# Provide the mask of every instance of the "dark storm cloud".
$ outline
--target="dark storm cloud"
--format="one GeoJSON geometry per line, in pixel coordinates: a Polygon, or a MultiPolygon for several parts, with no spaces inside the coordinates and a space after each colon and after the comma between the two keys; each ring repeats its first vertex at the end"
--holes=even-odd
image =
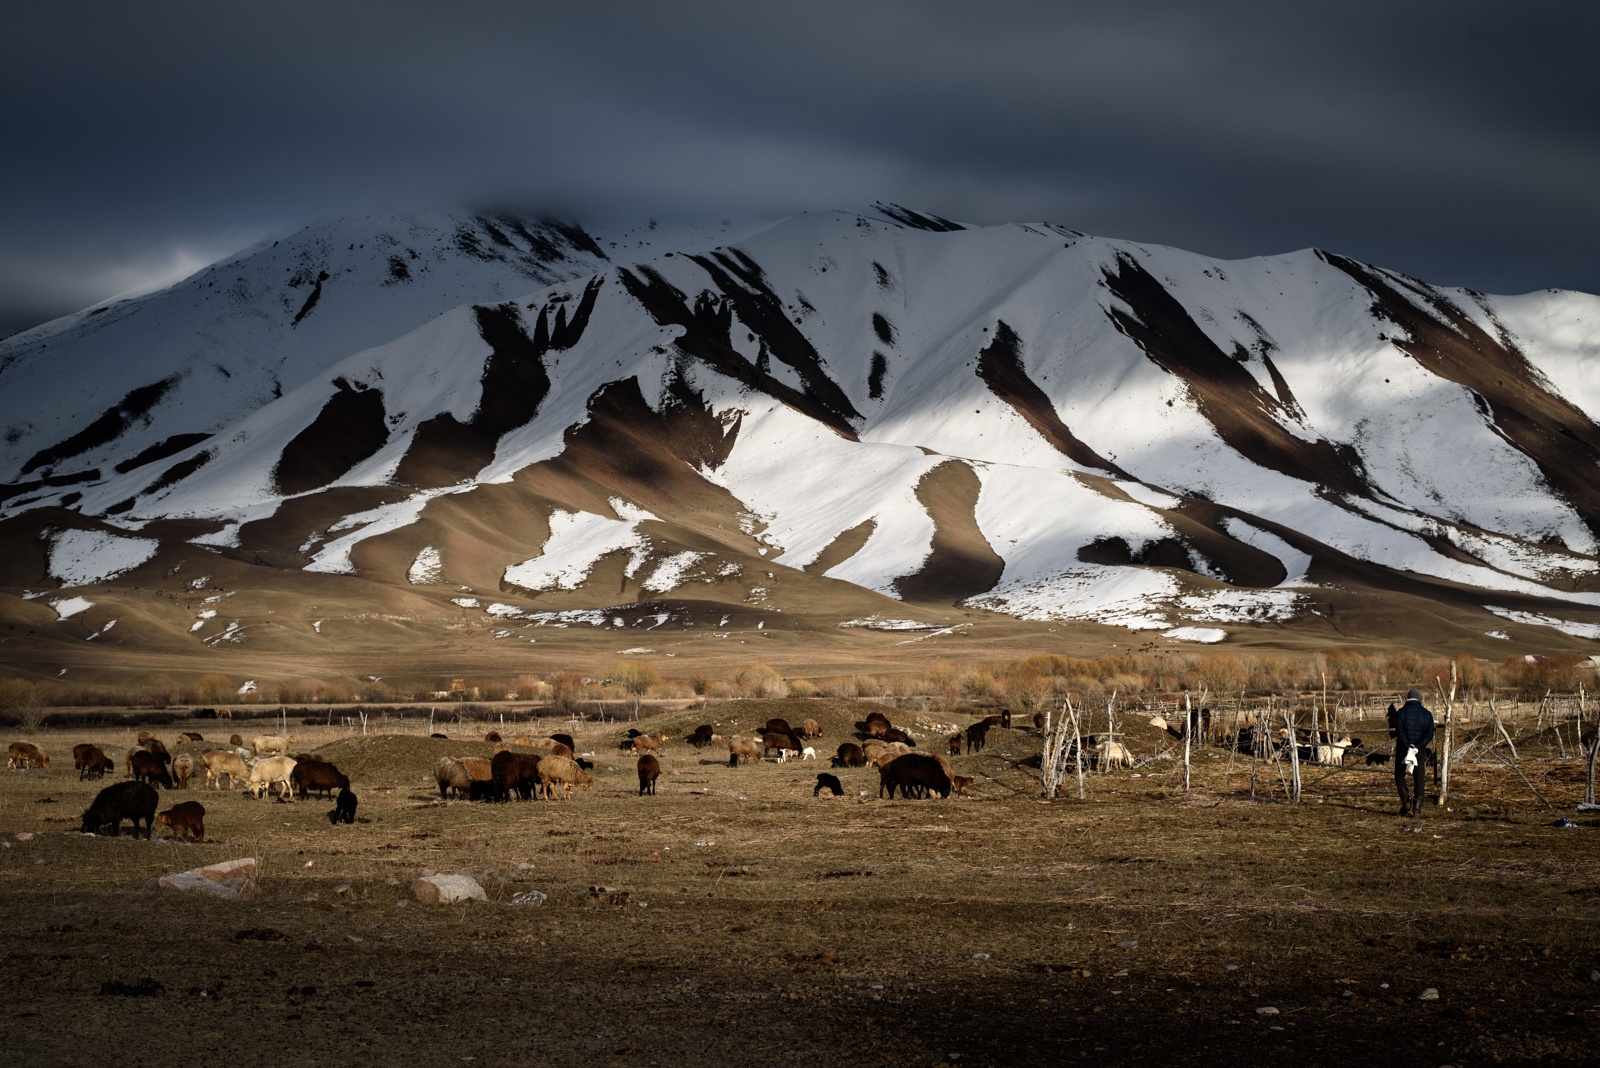
{"type": "Polygon", "coordinates": [[[385,204],[509,202],[589,214],[773,214],[890,199],[977,223],[1033,218],[1230,257],[1322,246],[1438,281],[1509,292],[1556,285],[1598,291],[1600,120],[1587,76],[1600,22],[1577,3],[1317,4],[745,3],[340,3],[93,5],[13,12],[0,51],[0,146],[0,333],[185,270],[252,238],[325,216],[385,204]]]}

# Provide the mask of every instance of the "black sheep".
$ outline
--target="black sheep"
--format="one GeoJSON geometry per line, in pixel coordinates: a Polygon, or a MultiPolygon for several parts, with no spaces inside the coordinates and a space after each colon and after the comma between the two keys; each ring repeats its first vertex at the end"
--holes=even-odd
{"type": "Polygon", "coordinates": [[[119,836],[121,820],[128,819],[133,823],[133,836],[138,838],[140,821],[144,823],[144,838],[150,839],[159,798],[157,790],[146,782],[136,781],[122,781],[107,787],[100,791],[82,817],[81,833],[101,835],[108,826],[111,836],[119,836]]]}
{"type": "Polygon", "coordinates": [[[818,773],[816,777],[816,785],[812,796],[817,797],[825,789],[829,790],[833,796],[842,796],[843,789],[839,779],[831,773],[818,773]]]}
{"type": "Polygon", "coordinates": [[[326,814],[331,824],[336,825],[341,822],[353,825],[359,797],[346,787],[341,789],[336,801],[336,806],[326,814]]]}

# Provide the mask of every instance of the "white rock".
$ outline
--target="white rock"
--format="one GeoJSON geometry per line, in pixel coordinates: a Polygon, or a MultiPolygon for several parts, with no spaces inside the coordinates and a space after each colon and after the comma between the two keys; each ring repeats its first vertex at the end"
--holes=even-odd
{"type": "Polygon", "coordinates": [[[197,891],[230,900],[250,900],[257,894],[254,879],[258,862],[252,858],[242,858],[160,877],[145,885],[152,888],[179,891],[197,891]]]}
{"type": "Polygon", "coordinates": [[[1440,995],[1436,988],[1429,987],[1423,990],[1419,995],[1419,1000],[1439,1000],[1440,995]]]}
{"type": "Polygon", "coordinates": [[[1281,1012],[1278,1008],[1271,1006],[1264,1006],[1256,1008],[1255,1012],[1259,1015],[1268,1016],[1277,1015],[1281,1012]]]}
{"type": "Polygon", "coordinates": [[[487,895],[479,883],[469,875],[429,875],[417,879],[413,884],[413,892],[417,901],[424,904],[451,904],[468,900],[487,901],[487,895]]]}
{"type": "Polygon", "coordinates": [[[510,898],[508,903],[515,906],[531,906],[535,907],[543,905],[547,899],[547,894],[537,890],[530,890],[510,898]]]}

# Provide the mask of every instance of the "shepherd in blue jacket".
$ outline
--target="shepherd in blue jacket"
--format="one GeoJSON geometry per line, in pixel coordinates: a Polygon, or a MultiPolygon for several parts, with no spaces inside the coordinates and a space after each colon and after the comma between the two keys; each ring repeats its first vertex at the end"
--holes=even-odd
{"type": "Polygon", "coordinates": [[[1427,749],[1434,736],[1435,730],[1433,715],[1422,703],[1421,689],[1413,688],[1408,691],[1406,702],[1395,714],[1393,719],[1395,740],[1394,767],[1395,780],[1400,799],[1400,815],[1420,816],[1424,795],[1425,770],[1428,759],[1427,749]],[[1414,792],[1408,788],[1408,777],[1414,781],[1414,792]]]}

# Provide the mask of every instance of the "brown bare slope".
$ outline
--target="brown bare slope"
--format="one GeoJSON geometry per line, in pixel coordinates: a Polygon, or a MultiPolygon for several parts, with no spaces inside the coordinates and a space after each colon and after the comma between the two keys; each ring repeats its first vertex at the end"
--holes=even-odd
{"type": "Polygon", "coordinates": [[[917,573],[895,581],[896,594],[907,602],[951,604],[994,588],[1004,570],[1004,562],[986,541],[975,519],[975,510],[982,482],[968,464],[955,459],[937,465],[920,479],[914,494],[936,524],[929,557],[917,573]]]}
{"type": "Polygon", "coordinates": [[[336,391],[325,403],[314,420],[286,445],[272,474],[277,492],[283,495],[299,494],[325,486],[339,478],[383,447],[389,436],[381,390],[353,386],[343,378],[335,378],[336,391]]]}

